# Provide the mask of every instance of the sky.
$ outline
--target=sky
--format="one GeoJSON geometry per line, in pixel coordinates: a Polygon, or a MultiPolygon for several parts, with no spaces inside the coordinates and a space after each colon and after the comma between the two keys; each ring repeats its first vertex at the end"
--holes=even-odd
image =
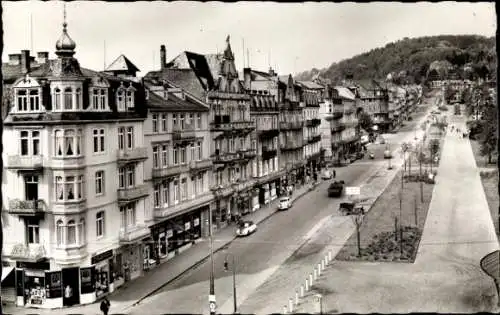
{"type": "MultiPolygon", "coordinates": [[[[235,3],[209,2],[125,2],[73,1],[66,4],[68,31],[70,36],[76,43],[76,57],[82,66],[95,70],[101,70],[121,54],[127,56],[141,71],[141,76],[160,67],[160,45],[166,45],[168,62],[183,51],[189,51],[205,54],[220,52],[224,49],[227,35],[231,37],[231,44],[239,72],[244,65],[266,72],[271,65],[280,75],[327,67],[333,63],[404,38],[449,34],[475,34],[487,36],[496,36],[496,16],[494,3],[423,2],[415,3],[347,3],[312,2],[294,3],[239,2],[235,3]]],[[[8,54],[19,53],[23,49],[49,52],[50,58],[55,58],[55,43],[62,33],[63,13],[63,3],[59,1],[25,1],[13,2],[3,1],[4,48],[2,58],[4,62],[8,61],[8,54]]]]}

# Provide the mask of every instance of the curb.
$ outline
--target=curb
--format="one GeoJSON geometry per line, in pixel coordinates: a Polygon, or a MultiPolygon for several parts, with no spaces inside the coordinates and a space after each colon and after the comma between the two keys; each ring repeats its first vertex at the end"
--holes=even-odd
{"type": "MultiPolygon", "coordinates": [[[[125,308],[124,310],[134,307],[141,303],[142,301],[158,292],[166,286],[180,278],[187,273],[193,269],[204,263],[211,255],[207,255],[202,258],[171,279],[162,284],[158,288],[154,289],[139,299],[131,305],[125,308]]],[[[302,193],[298,195],[293,200],[294,202],[310,192],[316,189],[316,187],[320,185],[320,182],[313,186],[312,190],[307,189],[302,193]]],[[[236,236],[224,244],[217,249],[213,251],[213,255],[220,251],[223,250],[234,241],[237,237],[236,236]]],[[[256,223],[260,223],[264,222],[272,217],[278,211],[274,211],[256,223]]]]}

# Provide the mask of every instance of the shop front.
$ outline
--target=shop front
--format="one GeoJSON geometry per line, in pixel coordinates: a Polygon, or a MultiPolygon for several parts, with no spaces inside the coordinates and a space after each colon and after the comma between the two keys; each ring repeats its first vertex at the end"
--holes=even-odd
{"type": "Polygon", "coordinates": [[[270,189],[270,199],[271,201],[276,199],[277,197],[277,186],[275,181],[271,181],[269,185],[270,189]]]}
{"type": "Polygon", "coordinates": [[[270,201],[270,187],[269,183],[262,184],[259,190],[259,201],[260,205],[265,205],[269,203],[270,201]]]}
{"type": "Polygon", "coordinates": [[[253,211],[255,211],[259,209],[260,207],[259,197],[259,193],[260,189],[259,188],[255,188],[250,191],[251,205],[252,212],[253,211]]]}
{"type": "Polygon", "coordinates": [[[45,280],[46,282],[46,273],[50,268],[50,263],[46,260],[36,262],[16,262],[15,280],[16,286],[16,304],[19,306],[24,306],[38,308],[49,308],[62,306],[62,300],[56,301],[47,298],[45,280]],[[53,304],[57,304],[59,301],[60,305],[53,306],[53,304]]]}
{"type": "Polygon", "coordinates": [[[123,271],[124,281],[127,282],[131,280],[135,279],[141,276],[143,272],[143,245],[140,241],[136,243],[128,244],[123,245],[119,250],[121,252],[122,262],[121,261],[123,271]]]}
{"type": "Polygon", "coordinates": [[[94,267],[95,291],[96,298],[98,299],[112,292],[114,288],[112,284],[114,281],[114,275],[113,277],[114,269],[114,258],[113,260],[114,253],[112,249],[111,249],[91,257],[91,263],[94,267]]]}

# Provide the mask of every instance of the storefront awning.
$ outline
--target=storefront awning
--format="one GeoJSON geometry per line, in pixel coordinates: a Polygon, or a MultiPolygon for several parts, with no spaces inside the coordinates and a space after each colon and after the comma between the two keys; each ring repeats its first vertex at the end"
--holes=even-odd
{"type": "Polygon", "coordinates": [[[2,267],[2,273],[1,282],[3,282],[3,281],[6,277],[10,275],[10,274],[14,269],[14,267],[2,267]]]}

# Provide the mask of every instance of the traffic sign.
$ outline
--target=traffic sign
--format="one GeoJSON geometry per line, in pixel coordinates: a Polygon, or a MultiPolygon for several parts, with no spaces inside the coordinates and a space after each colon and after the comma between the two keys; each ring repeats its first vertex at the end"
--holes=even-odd
{"type": "Polygon", "coordinates": [[[355,186],[351,187],[345,187],[345,191],[346,195],[360,195],[360,186],[355,186]]]}
{"type": "Polygon", "coordinates": [[[488,254],[480,260],[480,265],[483,271],[488,275],[496,280],[500,280],[500,251],[498,250],[488,254]]]}

